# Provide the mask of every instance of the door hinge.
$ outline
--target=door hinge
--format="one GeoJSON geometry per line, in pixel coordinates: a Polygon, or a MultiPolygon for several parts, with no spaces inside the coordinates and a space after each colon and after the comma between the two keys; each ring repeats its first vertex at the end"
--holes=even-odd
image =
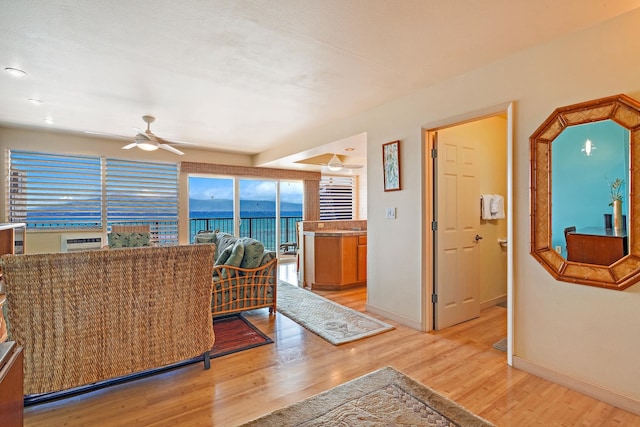
{"type": "Polygon", "coordinates": [[[432,296],[432,303],[436,304],[438,302],[438,298],[437,294],[433,293],[432,296]]]}
{"type": "Polygon", "coordinates": [[[437,221],[432,221],[431,226],[432,231],[437,231],[437,221]]]}
{"type": "Polygon", "coordinates": [[[437,150],[438,149],[434,148],[432,149],[431,150],[431,157],[433,158],[437,158],[437,150]]]}

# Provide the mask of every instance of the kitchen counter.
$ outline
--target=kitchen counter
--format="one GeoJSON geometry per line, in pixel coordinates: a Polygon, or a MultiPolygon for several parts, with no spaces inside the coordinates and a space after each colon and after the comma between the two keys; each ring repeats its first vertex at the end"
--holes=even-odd
{"type": "Polygon", "coordinates": [[[321,231],[307,231],[303,232],[304,240],[304,286],[311,289],[324,290],[337,290],[349,287],[366,285],[367,230],[323,230],[321,231]]]}

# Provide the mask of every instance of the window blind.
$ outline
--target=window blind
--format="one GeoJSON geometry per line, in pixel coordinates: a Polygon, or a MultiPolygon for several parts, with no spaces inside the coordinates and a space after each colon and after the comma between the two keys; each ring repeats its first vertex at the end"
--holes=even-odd
{"type": "Polygon", "coordinates": [[[10,222],[25,222],[30,229],[102,229],[102,186],[101,161],[100,157],[59,155],[15,150],[10,150],[7,157],[9,163],[8,196],[8,217],[10,222]]]}
{"type": "Polygon", "coordinates": [[[320,220],[353,220],[353,215],[354,177],[330,176],[322,176],[320,183],[320,220]]]}
{"type": "Polygon", "coordinates": [[[178,164],[172,163],[142,162],[108,158],[106,162],[106,184],[105,188],[107,225],[119,224],[130,225],[150,225],[152,240],[160,245],[169,245],[178,244],[178,164]]]}

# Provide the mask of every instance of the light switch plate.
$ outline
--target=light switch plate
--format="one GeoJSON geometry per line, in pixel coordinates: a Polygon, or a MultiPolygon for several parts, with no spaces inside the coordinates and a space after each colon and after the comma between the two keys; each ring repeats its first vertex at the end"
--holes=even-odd
{"type": "Polygon", "coordinates": [[[396,208],[386,208],[386,218],[389,219],[395,219],[396,217],[396,208]]]}

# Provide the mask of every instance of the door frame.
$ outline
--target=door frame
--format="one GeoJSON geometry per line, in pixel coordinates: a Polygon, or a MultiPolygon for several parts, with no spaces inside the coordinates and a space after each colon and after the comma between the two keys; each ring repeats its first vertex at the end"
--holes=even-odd
{"type": "Polygon", "coordinates": [[[432,224],[435,220],[434,213],[435,202],[434,195],[433,161],[431,154],[433,148],[433,135],[439,130],[475,121],[502,114],[506,114],[507,118],[507,198],[506,215],[507,225],[507,362],[511,367],[513,363],[513,320],[514,316],[513,307],[513,202],[513,130],[514,102],[509,102],[478,110],[422,126],[422,145],[424,149],[422,166],[424,195],[422,208],[423,214],[423,241],[422,246],[424,255],[422,277],[423,283],[422,318],[423,330],[431,332],[434,328],[433,316],[434,312],[431,297],[434,291],[434,253],[435,243],[432,230],[432,224]]]}

